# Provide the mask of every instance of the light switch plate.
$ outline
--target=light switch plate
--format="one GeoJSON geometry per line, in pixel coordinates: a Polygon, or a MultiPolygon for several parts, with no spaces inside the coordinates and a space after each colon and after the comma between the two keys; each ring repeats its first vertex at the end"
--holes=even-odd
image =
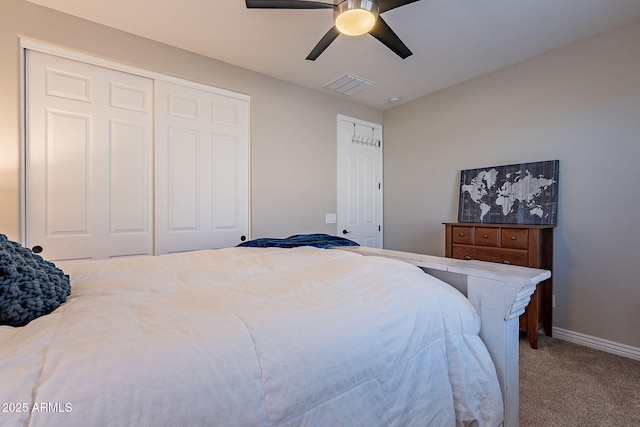
{"type": "Polygon", "coordinates": [[[327,213],[326,212],[325,217],[326,224],[333,224],[337,222],[337,215],[334,213],[327,213]]]}

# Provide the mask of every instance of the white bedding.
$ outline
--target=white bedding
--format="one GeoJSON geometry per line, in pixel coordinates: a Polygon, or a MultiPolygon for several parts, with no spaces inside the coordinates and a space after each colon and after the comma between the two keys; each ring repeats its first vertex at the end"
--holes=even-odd
{"type": "Polygon", "coordinates": [[[235,248],[148,257],[57,264],[72,277],[72,292],[66,303],[52,313],[19,328],[0,326],[0,426],[360,426],[407,426],[500,425],[504,413],[494,366],[479,336],[479,317],[465,298],[457,291],[411,265],[389,259],[366,257],[344,251],[305,247],[293,249],[263,248],[235,248]]]}

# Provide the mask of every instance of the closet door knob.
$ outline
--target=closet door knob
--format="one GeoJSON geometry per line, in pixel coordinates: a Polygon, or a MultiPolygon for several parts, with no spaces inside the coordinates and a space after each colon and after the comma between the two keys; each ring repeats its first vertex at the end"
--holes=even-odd
{"type": "Polygon", "coordinates": [[[240,239],[243,243],[246,239],[246,236],[242,235],[240,238],[240,239]]]}
{"type": "Polygon", "coordinates": [[[352,232],[345,229],[343,229],[342,234],[347,234],[352,232]]]}
{"type": "Polygon", "coordinates": [[[43,250],[42,246],[38,245],[37,245],[33,247],[32,250],[33,253],[38,254],[42,252],[43,250]]]}

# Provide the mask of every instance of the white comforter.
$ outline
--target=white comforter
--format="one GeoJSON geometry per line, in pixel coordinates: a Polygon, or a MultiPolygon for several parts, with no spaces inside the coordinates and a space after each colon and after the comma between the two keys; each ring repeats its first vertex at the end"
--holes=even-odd
{"type": "Polygon", "coordinates": [[[465,298],[455,290],[408,264],[376,257],[365,257],[344,251],[304,247],[293,249],[259,248],[235,248],[148,257],[58,264],[72,279],[72,293],[66,303],[52,313],[20,328],[0,326],[0,426],[351,426],[440,426],[469,425],[475,420],[483,427],[502,423],[502,401],[494,367],[479,336],[479,317],[465,298]]]}

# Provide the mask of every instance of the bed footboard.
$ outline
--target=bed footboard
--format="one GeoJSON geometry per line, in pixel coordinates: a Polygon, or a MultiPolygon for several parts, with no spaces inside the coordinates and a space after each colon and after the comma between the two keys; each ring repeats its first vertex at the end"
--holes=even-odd
{"type": "Polygon", "coordinates": [[[416,265],[428,273],[453,286],[467,296],[479,313],[481,320],[481,329],[480,334],[495,364],[504,402],[506,427],[517,427],[519,422],[519,316],[523,313],[537,284],[551,276],[550,271],[478,261],[468,261],[382,249],[362,247],[341,247],[340,249],[367,255],[379,256],[396,259],[416,265]]]}

